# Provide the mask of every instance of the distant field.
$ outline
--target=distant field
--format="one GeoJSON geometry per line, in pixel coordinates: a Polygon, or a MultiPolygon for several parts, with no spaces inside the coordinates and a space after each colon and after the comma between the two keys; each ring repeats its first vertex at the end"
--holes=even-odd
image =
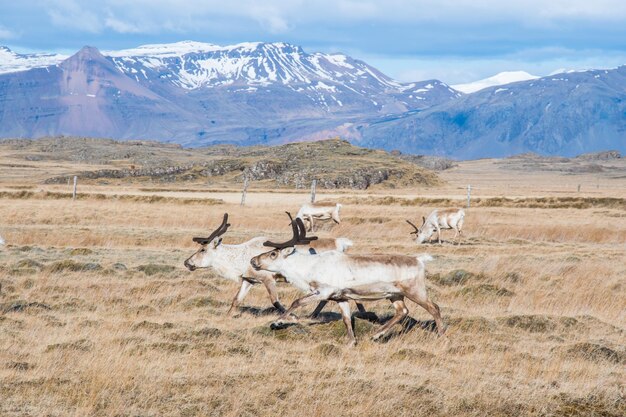
{"type": "MultiPolygon", "coordinates": [[[[430,253],[436,259],[427,266],[430,295],[441,306],[450,339],[447,343],[430,331],[430,315],[409,301],[410,317],[385,344],[368,340],[379,325],[356,318],[357,347],[345,347],[345,330],[335,307],[329,306],[325,324],[272,331],[268,325],[275,317],[264,289],[253,288],[237,318],[224,316],[237,285],[206,271],[187,272],[182,263],[197,248],[190,238],[217,226],[224,212],[229,212],[232,226],[223,239],[230,244],[263,234],[276,240],[289,235],[284,209],[294,211],[309,198],[307,190],[263,189],[252,183],[245,207],[240,207],[240,186],[201,182],[79,183],[79,200],[71,201],[67,184],[43,184],[44,179],[94,167],[89,164],[67,161],[31,161],[28,168],[10,168],[16,162],[5,154],[0,159],[0,233],[9,245],[0,249],[0,416],[255,416],[350,415],[373,416],[533,415],[542,416],[626,416],[626,179],[623,159],[602,163],[602,172],[577,172],[539,168],[527,170],[495,160],[469,161],[439,173],[440,184],[391,189],[318,191],[318,200],[342,201],[342,224],[323,227],[318,236],[347,236],[355,242],[353,253],[430,253]],[[466,211],[465,236],[460,245],[451,245],[452,232],[444,232],[445,244],[414,245],[405,219],[417,220],[436,207],[465,206],[467,185],[472,184],[472,207],[466,211]]],[[[392,315],[390,303],[382,301],[366,305],[383,318],[392,315]]],[[[299,293],[285,284],[278,285],[281,299],[289,303],[299,293]]]]}

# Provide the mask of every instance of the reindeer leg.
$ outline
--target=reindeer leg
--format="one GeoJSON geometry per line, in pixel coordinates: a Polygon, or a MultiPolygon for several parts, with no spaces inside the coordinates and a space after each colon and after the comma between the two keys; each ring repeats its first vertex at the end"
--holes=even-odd
{"type": "Polygon", "coordinates": [[[339,213],[337,211],[333,211],[333,212],[331,216],[332,220],[337,224],[341,224],[340,223],[339,213]]]}
{"type": "Polygon", "coordinates": [[[442,244],[441,239],[441,230],[438,224],[437,227],[437,233],[438,243],[441,244],[442,244]]]}
{"type": "Polygon", "coordinates": [[[400,296],[394,296],[391,300],[395,308],[396,312],[392,319],[387,322],[372,338],[373,341],[378,341],[383,337],[390,331],[393,326],[405,318],[408,314],[408,310],[405,305],[403,296],[399,295],[400,296]]]}
{"type": "Polygon", "coordinates": [[[232,311],[237,309],[237,308],[246,296],[253,284],[246,280],[242,279],[240,287],[236,295],[233,300],[229,309],[226,315],[231,315],[232,311]]]}
{"type": "Polygon", "coordinates": [[[439,336],[444,336],[445,334],[446,328],[442,319],[439,306],[435,303],[430,300],[425,293],[421,294],[417,289],[412,288],[407,291],[406,296],[408,298],[429,312],[434,318],[439,336]]]}
{"type": "Polygon", "coordinates": [[[317,291],[300,298],[295,300],[290,306],[278,319],[275,323],[279,323],[283,321],[287,320],[294,310],[305,305],[312,303],[316,301],[321,301],[327,298],[323,296],[317,291]]]}
{"type": "Polygon", "coordinates": [[[263,279],[263,283],[267,290],[271,301],[273,305],[281,314],[286,311],[285,307],[280,303],[277,292],[276,288],[276,284],[274,278],[267,278],[263,279]]]}
{"type": "Polygon", "coordinates": [[[309,231],[312,232],[313,232],[314,225],[313,216],[314,215],[309,215],[309,219],[310,227],[309,231]]]}
{"type": "Polygon", "coordinates": [[[315,309],[311,314],[310,317],[313,318],[317,318],[321,312],[328,302],[327,300],[321,300],[315,309]]]}
{"type": "Polygon", "coordinates": [[[355,337],[354,332],[352,325],[352,320],[351,315],[350,306],[348,301],[342,301],[337,303],[341,311],[343,321],[347,331],[348,341],[348,346],[355,346],[357,342],[355,337]]]}

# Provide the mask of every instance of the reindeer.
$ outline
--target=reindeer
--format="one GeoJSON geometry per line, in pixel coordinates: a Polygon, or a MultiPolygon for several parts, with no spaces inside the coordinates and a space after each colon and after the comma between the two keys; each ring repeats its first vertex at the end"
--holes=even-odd
{"type": "Polygon", "coordinates": [[[423,225],[419,228],[409,220],[406,220],[415,230],[409,234],[416,234],[416,243],[420,244],[431,237],[436,229],[438,242],[441,245],[441,229],[455,229],[454,241],[456,242],[457,236],[461,236],[465,213],[464,209],[446,209],[444,210],[435,210],[430,213],[428,217],[422,217],[423,221],[423,225]]]}
{"type": "Polygon", "coordinates": [[[1,235],[0,237],[0,245],[5,245],[5,241],[2,237],[1,235]]]}
{"type": "Polygon", "coordinates": [[[308,203],[303,205],[297,213],[295,218],[301,218],[303,221],[308,219],[309,225],[309,231],[313,231],[314,225],[314,219],[321,220],[325,220],[332,219],[335,223],[339,224],[341,221],[339,216],[339,212],[342,206],[340,203],[332,204],[310,204],[308,203]]]}
{"type": "MultiPolygon", "coordinates": [[[[258,271],[263,270],[283,275],[289,283],[308,293],[303,297],[295,300],[274,324],[279,325],[283,322],[294,319],[289,315],[296,309],[312,302],[332,300],[338,303],[347,332],[350,345],[356,345],[356,340],[352,326],[349,300],[368,301],[388,299],[394,304],[395,315],[373,336],[373,340],[379,340],[388,334],[392,327],[409,315],[404,301],[405,297],[413,301],[425,309],[434,317],[439,335],[445,335],[445,329],[439,307],[428,298],[425,282],[425,262],[432,259],[429,255],[414,256],[394,255],[353,255],[332,251],[312,256],[303,254],[295,249],[296,245],[309,239],[294,232],[294,237],[289,241],[283,243],[265,242],[264,245],[275,249],[253,257],[250,262],[254,269],[258,271]]],[[[296,218],[296,222],[302,223],[302,219],[296,218]]]]}
{"type": "MultiPolygon", "coordinates": [[[[276,288],[276,275],[266,271],[257,271],[252,268],[249,262],[251,258],[267,250],[263,243],[268,238],[264,237],[257,237],[243,243],[234,245],[223,244],[221,236],[225,234],[229,226],[227,213],[225,213],[221,225],[207,237],[194,237],[193,241],[201,245],[200,249],[190,257],[184,261],[184,265],[191,271],[201,268],[211,267],[224,278],[240,283],[239,289],[232,302],[227,314],[232,314],[243,301],[250,289],[257,284],[263,284],[268,292],[272,304],[281,313],[286,311],[284,307],[279,300],[276,288]]],[[[330,251],[338,251],[342,252],[348,249],[352,244],[351,240],[344,238],[312,240],[302,245],[297,249],[306,254],[330,251]]],[[[315,310],[318,315],[324,305],[315,310]]]]}

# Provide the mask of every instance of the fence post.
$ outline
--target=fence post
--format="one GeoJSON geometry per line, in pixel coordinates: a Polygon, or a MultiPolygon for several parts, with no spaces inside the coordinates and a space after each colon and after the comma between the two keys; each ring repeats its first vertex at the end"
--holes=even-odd
{"type": "Polygon", "coordinates": [[[311,203],[313,203],[315,202],[316,194],[316,179],[314,179],[312,180],[311,189],[311,203]]]}
{"type": "Polygon", "coordinates": [[[467,208],[470,208],[471,190],[471,185],[468,185],[467,188],[467,208]]]}
{"type": "Polygon", "coordinates": [[[248,177],[245,177],[244,180],[244,184],[242,193],[241,204],[239,205],[243,206],[245,205],[245,201],[248,187],[249,183],[249,181],[248,177]]]}
{"type": "Polygon", "coordinates": [[[581,184],[578,184],[577,188],[577,192],[580,192],[581,186],[581,184]]]}
{"type": "Polygon", "coordinates": [[[73,190],[72,199],[75,200],[76,200],[77,192],[77,176],[74,176],[73,181],[73,190]]]}

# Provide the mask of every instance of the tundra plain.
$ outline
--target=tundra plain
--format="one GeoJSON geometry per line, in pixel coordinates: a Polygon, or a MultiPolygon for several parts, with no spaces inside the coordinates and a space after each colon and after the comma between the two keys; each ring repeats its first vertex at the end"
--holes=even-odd
{"type": "MultiPolygon", "coordinates": [[[[524,415],[547,416],[622,416],[626,414],[626,183],[624,158],[599,164],[616,169],[574,171],[553,169],[559,163],[518,164],[513,160],[466,161],[439,174],[440,184],[410,188],[318,191],[317,201],[342,202],[341,225],[323,225],[317,236],[347,237],[355,241],[351,253],[432,254],[436,259],[428,264],[428,288],[448,324],[449,341],[436,337],[429,314],[408,300],[410,316],[383,344],[368,340],[380,324],[354,318],[358,345],[349,349],[338,311],[330,302],[322,323],[271,330],[269,324],[276,316],[262,287],[253,288],[236,317],[225,315],[238,284],[218,277],[210,270],[186,271],[182,262],[198,248],[190,238],[210,232],[228,211],[232,225],[223,240],[232,244],[263,234],[274,240],[290,237],[284,210],[295,212],[309,197],[307,190],[256,188],[252,182],[244,207],[239,207],[240,191],[233,186],[216,189],[206,183],[80,182],[78,200],[72,202],[67,184],[44,184],[44,178],[91,169],[78,162],[30,160],[22,166],[5,153],[0,164],[0,233],[8,242],[0,251],[0,416],[317,416],[340,415],[379,416],[524,415]],[[416,221],[437,207],[465,207],[466,185],[472,183],[472,206],[467,211],[460,245],[451,245],[452,231],[443,231],[444,244],[414,245],[405,219],[416,221]]],[[[391,303],[380,301],[365,305],[383,320],[392,315],[391,303]]],[[[287,304],[300,294],[285,283],[279,285],[280,298],[287,304]]]]}

